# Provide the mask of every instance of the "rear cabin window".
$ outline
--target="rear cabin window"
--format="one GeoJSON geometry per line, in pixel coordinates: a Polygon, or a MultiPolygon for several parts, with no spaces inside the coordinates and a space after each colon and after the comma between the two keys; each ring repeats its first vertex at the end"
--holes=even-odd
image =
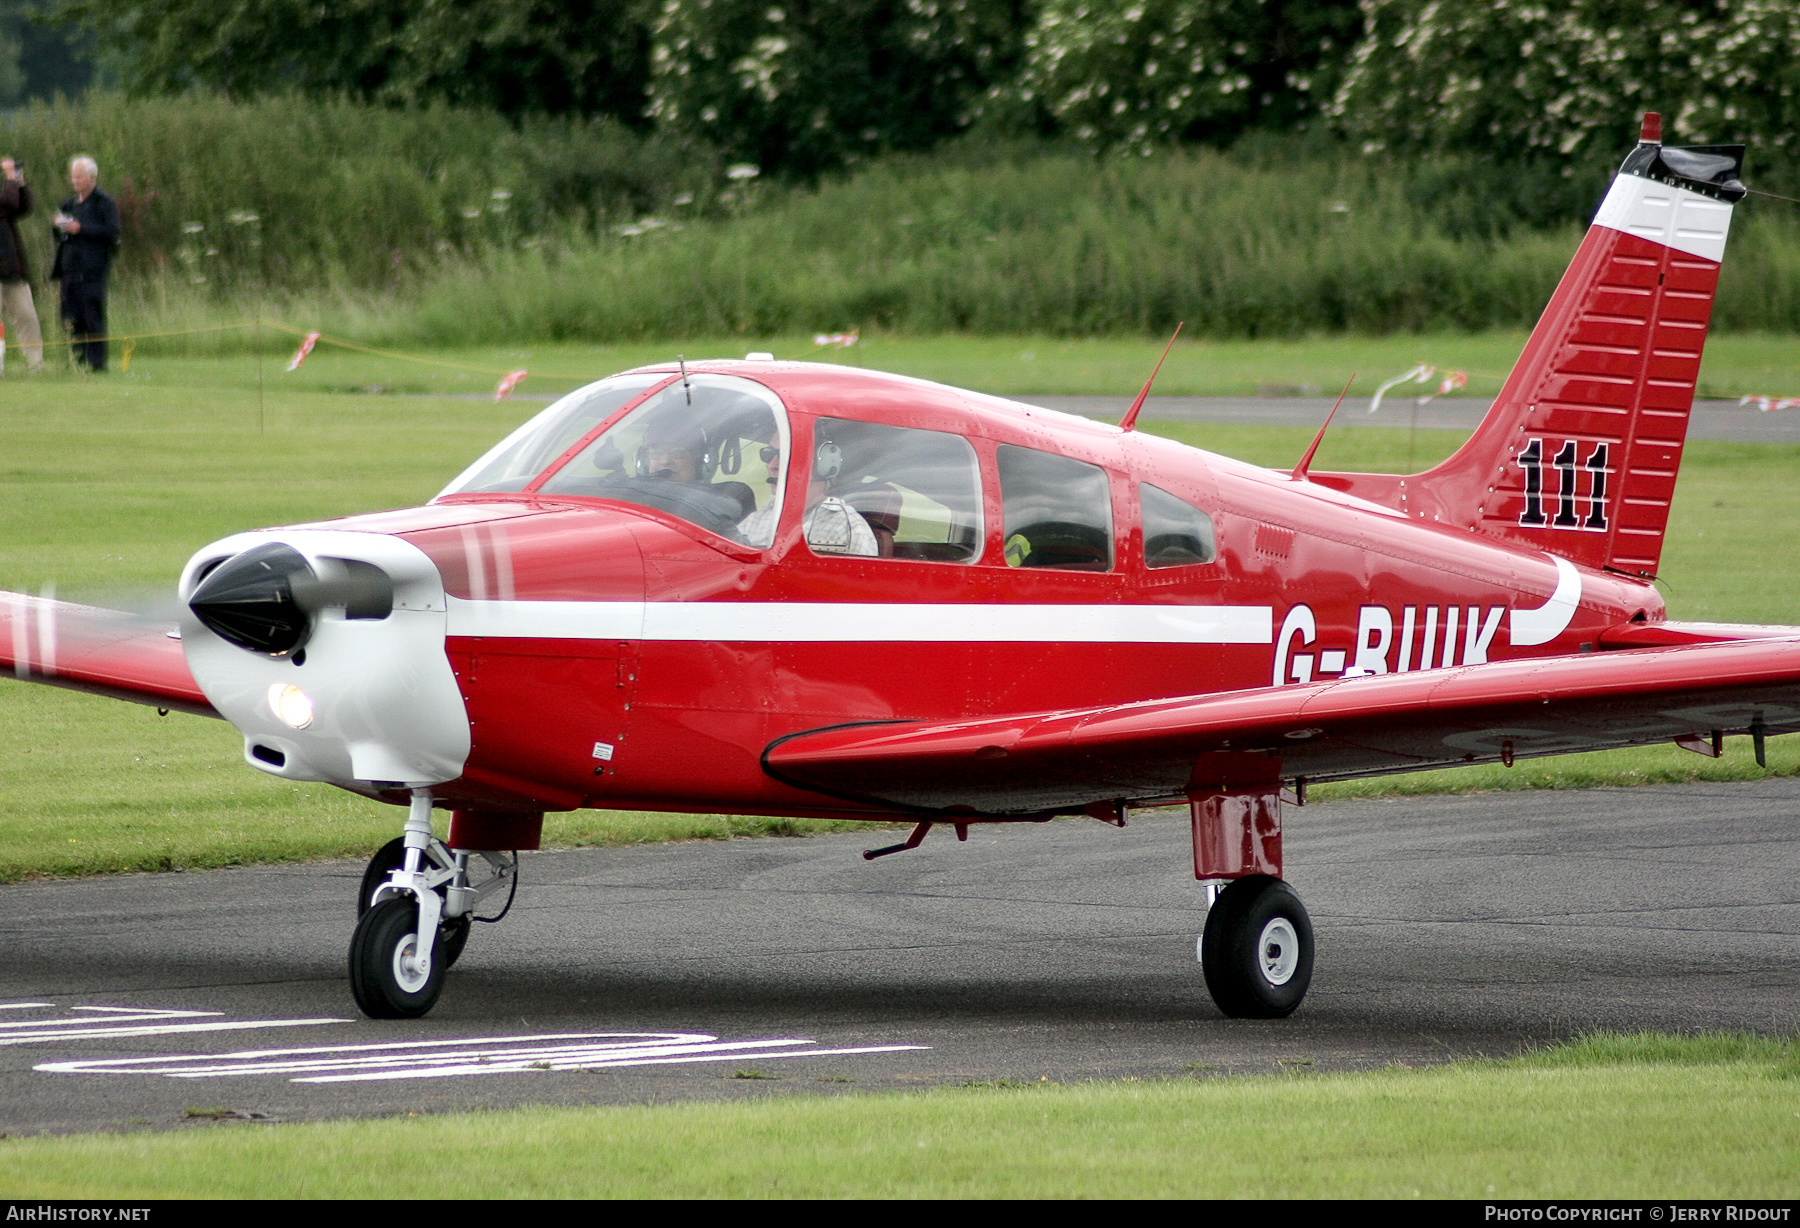
{"type": "Polygon", "coordinates": [[[1004,518],[1004,557],[1008,566],[1106,572],[1112,565],[1113,536],[1109,479],[1101,467],[1054,454],[1012,445],[1000,445],[997,450],[1004,518]]]}
{"type": "Polygon", "coordinates": [[[806,541],[815,553],[962,563],[978,558],[983,537],[979,469],[975,452],[966,439],[951,433],[823,417],[815,422],[811,474],[804,523],[806,541]]]}
{"type": "Polygon", "coordinates": [[[1156,569],[1211,563],[1216,557],[1216,544],[1211,517],[1173,494],[1152,485],[1140,485],[1141,507],[1146,567],[1156,569]]]}

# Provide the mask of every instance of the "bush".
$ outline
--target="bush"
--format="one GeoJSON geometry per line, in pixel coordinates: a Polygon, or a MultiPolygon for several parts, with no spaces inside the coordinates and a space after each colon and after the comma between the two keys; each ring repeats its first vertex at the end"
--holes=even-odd
{"type": "Polygon", "coordinates": [[[101,185],[119,201],[125,231],[117,275],[125,281],[158,282],[227,295],[271,286],[288,293],[322,287],[393,288],[455,256],[529,244],[552,232],[587,231],[668,203],[686,191],[705,209],[717,183],[718,164],[710,151],[670,137],[641,136],[610,120],[536,119],[514,124],[491,112],[432,108],[404,110],[285,97],[238,103],[207,96],[136,100],[98,93],[79,103],[38,103],[0,119],[0,144],[27,163],[43,217],[22,227],[40,276],[49,269],[49,213],[68,192],[64,172],[70,156],[87,152],[101,164],[101,185]]]}

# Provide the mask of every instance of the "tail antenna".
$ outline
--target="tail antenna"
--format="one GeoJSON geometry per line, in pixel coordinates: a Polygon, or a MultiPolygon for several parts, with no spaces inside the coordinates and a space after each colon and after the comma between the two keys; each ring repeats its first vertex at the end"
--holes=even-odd
{"type": "Polygon", "coordinates": [[[678,362],[687,404],[692,405],[691,385],[689,384],[684,355],[678,355],[678,362]]]}
{"type": "Polygon", "coordinates": [[[1333,417],[1345,398],[1357,375],[1352,375],[1302,458],[1291,474],[1291,481],[1308,481],[1308,470],[1333,417]]]}
{"type": "Polygon", "coordinates": [[[1185,322],[1179,322],[1149,378],[1121,421],[1120,426],[1122,431],[1133,431],[1138,415],[1150,392],[1159,372],[1185,322]]]}

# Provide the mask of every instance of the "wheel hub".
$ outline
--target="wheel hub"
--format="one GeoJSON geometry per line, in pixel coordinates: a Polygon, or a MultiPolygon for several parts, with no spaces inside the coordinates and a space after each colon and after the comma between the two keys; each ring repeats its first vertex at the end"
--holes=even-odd
{"type": "Polygon", "coordinates": [[[416,933],[396,946],[393,955],[393,972],[395,981],[404,992],[417,993],[424,987],[429,977],[430,970],[428,962],[418,959],[418,943],[416,933]]]}
{"type": "Polygon", "coordinates": [[[1299,963],[1300,945],[1298,934],[1292,922],[1284,917],[1276,917],[1265,925],[1258,939],[1258,966],[1265,980],[1271,985],[1278,986],[1286,984],[1293,976],[1299,963]]]}

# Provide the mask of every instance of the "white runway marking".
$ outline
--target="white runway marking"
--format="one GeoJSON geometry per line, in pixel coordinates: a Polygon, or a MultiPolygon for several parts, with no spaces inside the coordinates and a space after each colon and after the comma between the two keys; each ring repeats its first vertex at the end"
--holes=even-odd
{"type": "Polygon", "coordinates": [[[581,1033],[244,1051],[225,1054],[183,1055],[43,1063],[33,1068],[39,1072],[81,1074],[142,1074],[189,1079],[255,1075],[285,1075],[298,1084],[450,1077],[537,1071],[587,1071],[636,1066],[866,1054],[926,1050],[924,1045],[891,1045],[825,1048],[802,1038],[721,1041],[709,1034],[672,1033],[581,1033]]]}
{"type": "MultiPolygon", "coordinates": [[[[78,1006],[48,1018],[16,1018],[9,1015],[0,1021],[0,1046],[88,1039],[292,1027],[351,1022],[344,1018],[320,1018],[253,1020],[229,1020],[221,1018],[224,1012],[101,1006],[78,1006]]],[[[54,1004],[42,1003],[0,1003],[0,1010],[55,1010],[54,1004]]]]}

